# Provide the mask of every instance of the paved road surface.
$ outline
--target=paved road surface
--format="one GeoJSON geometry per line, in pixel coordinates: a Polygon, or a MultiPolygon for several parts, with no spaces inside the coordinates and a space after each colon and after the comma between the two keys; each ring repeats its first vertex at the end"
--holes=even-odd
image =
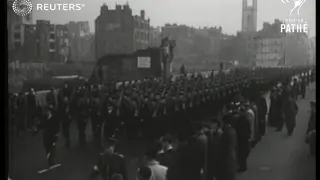
{"type": "MultiPolygon", "coordinates": [[[[254,148],[248,163],[249,168],[247,172],[239,175],[239,180],[279,180],[311,180],[315,179],[315,159],[308,155],[307,148],[303,141],[307,123],[309,102],[310,99],[315,99],[315,92],[308,95],[306,100],[298,100],[300,111],[297,118],[297,127],[295,133],[292,137],[286,137],[285,132],[275,133],[272,129],[268,129],[268,133],[264,139],[254,148]]],[[[11,145],[11,151],[9,163],[10,175],[16,180],[86,180],[93,166],[97,159],[99,153],[99,149],[94,147],[92,143],[88,144],[88,148],[84,150],[80,149],[77,144],[77,131],[74,123],[71,129],[72,148],[68,149],[63,148],[63,139],[60,137],[57,147],[58,152],[57,163],[63,163],[61,167],[40,175],[36,172],[46,167],[45,154],[42,146],[41,133],[32,138],[30,132],[27,132],[18,137],[15,135],[10,135],[11,145]]],[[[134,157],[141,152],[142,144],[128,145],[124,147],[120,147],[120,151],[130,157],[134,157]]],[[[133,162],[132,158],[128,158],[127,162],[132,179],[134,179],[135,166],[133,162]]],[[[88,134],[88,140],[91,141],[90,124],[87,130],[88,134]]]]}
{"type": "Polygon", "coordinates": [[[308,152],[308,148],[304,141],[309,115],[309,100],[315,100],[315,91],[314,89],[315,85],[313,84],[308,92],[306,99],[301,99],[297,101],[299,108],[299,112],[297,116],[297,125],[293,136],[289,137],[286,134],[286,128],[281,132],[274,132],[274,129],[268,127],[268,133],[258,145],[253,150],[248,160],[248,171],[242,174],[239,174],[239,180],[315,180],[316,169],[315,168],[315,158],[310,156],[308,152]]]}

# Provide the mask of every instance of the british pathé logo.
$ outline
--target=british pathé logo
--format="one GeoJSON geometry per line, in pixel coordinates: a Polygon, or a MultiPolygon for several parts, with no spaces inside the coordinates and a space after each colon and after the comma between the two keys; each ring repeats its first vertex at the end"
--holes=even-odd
{"type": "Polygon", "coordinates": [[[285,21],[285,23],[281,24],[281,32],[284,33],[308,33],[308,26],[307,22],[304,21],[303,18],[300,17],[300,10],[306,1],[307,0],[281,0],[283,4],[293,4],[293,5],[289,12],[289,16],[285,21]]]}

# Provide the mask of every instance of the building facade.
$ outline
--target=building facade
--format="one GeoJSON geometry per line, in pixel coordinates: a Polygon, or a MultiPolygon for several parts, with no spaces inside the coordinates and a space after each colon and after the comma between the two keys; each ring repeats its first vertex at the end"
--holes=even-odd
{"type": "Polygon", "coordinates": [[[7,26],[8,40],[7,44],[8,44],[9,59],[14,60],[24,61],[22,55],[22,47],[24,43],[25,37],[25,27],[33,23],[33,14],[31,13],[26,16],[19,16],[14,13],[12,8],[13,0],[8,0],[7,3],[7,26]]]}
{"type": "Polygon", "coordinates": [[[144,10],[141,9],[140,16],[133,16],[132,10],[128,4],[122,6],[120,5],[116,5],[115,9],[110,9],[106,4],[101,7],[100,15],[96,18],[95,23],[95,54],[97,59],[107,54],[120,54],[131,53],[138,49],[148,48],[149,44],[150,36],[149,34],[150,30],[150,19],[146,19],[144,10]]]}
{"type": "Polygon", "coordinates": [[[255,37],[256,53],[256,66],[265,66],[269,67],[274,66],[280,66],[278,65],[284,66],[285,64],[285,50],[286,37],[285,33],[281,33],[280,30],[281,24],[282,22],[280,20],[276,19],[273,24],[267,23],[265,22],[263,25],[263,29],[257,32],[257,36],[255,37]]]}
{"type": "Polygon", "coordinates": [[[174,53],[176,57],[183,56],[187,55],[191,53],[192,46],[191,29],[191,28],[185,25],[169,24],[165,24],[161,31],[161,36],[162,38],[167,37],[176,41],[176,46],[174,50],[174,53]]]}
{"type": "Polygon", "coordinates": [[[242,15],[242,32],[256,32],[257,30],[257,0],[251,0],[253,1],[252,6],[248,6],[248,0],[243,0],[242,15]]]}
{"type": "Polygon", "coordinates": [[[150,35],[149,42],[149,46],[152,47],[160,47],[161,43],[161,27],[150,27],[149,37],[150,35]]]}
{"type": "Polygon", "coordinates": [[[91,42],[87,41],[92,39],[88,38],[91,36],[90,31],[89,22],[87,21],[80,21],[76,22],[72,21],[67,24],[66,23],[67,28],[68,36],[70,47],[70,55],[68,59],[72,61],[83,61],[87,53],[89,53],[90,49],[91,42]]]}

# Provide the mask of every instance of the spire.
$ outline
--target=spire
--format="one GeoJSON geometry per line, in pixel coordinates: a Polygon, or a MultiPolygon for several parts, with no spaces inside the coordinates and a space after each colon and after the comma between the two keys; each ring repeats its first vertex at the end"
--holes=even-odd
{"type": "Polygon", "coordinates": [[[256,12],[257,10],[257,0],[253,0],[253,7],[256,12]]]}
{"type": "Polygon", "coordinates": [[[248,0],[243,0],[243,7],[241,8],[246,9],[248,4],[247,1],[248,0]]]}

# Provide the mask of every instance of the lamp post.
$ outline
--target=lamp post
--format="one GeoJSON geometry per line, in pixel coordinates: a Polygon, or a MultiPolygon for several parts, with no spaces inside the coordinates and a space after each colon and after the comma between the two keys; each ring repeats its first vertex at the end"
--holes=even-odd
{"type": "Polygon", "coordinates": [[[161,51],[161,60],[163,65],[162,74],[164,80],[167,81],[170,76],[170,66],[172,62],[173,58],[173,51],[175,46],[175,41],[170,39],[166,37],[161,40],[161,47],[160,45],[161,51]]]}

